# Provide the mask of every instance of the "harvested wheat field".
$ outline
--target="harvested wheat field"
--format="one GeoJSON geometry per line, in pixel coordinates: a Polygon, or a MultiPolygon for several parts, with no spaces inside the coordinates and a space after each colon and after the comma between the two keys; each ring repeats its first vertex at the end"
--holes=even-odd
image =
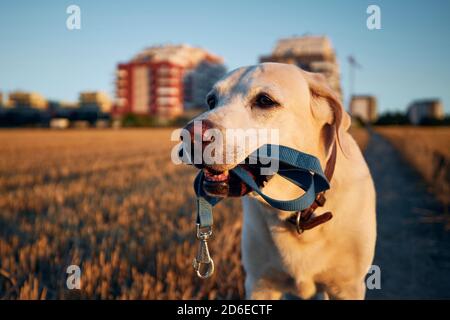
{"type": "Polygon", "coordinates": [[[423,177],[428,183],[433,191],[441,202],[447,207],[450,203],[450,127],[396,127],[392,127],[379,127],[375,130],[384,136],[399,150],[402,155],[423,177]]]}
{"type": "Polygon", "coordinates": [[[170,153],[175,142],[170,141],[171,129],[143,129],[139,130],[88,130],[84,131],[6,130],[0,132],[0,298],[13,299],[71,299],[75,298],[92,299],[217,299],[244,298],[244,276],[240,261],[240,203],[238,199],[227,199],[215,208],[215,236],[210,245],[217,271],[211,279],[203,281],[196,277],[190,265],[198,247],[194,235],[195,201],[192,184],[196,171],[188,166],[172,164],[170,153]],[[81,290],[66,289],[66,268],[73,263],[81,267],[81,290]]]}

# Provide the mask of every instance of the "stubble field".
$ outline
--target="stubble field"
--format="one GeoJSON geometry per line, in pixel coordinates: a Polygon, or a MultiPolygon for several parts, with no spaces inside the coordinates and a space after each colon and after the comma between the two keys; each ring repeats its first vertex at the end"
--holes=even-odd
{"type": "MultiPolygon", "coordinates": [[[[240,261],[241,209],[239,199],[227,199],[215,208],[215,235],[211,243],[211,252],[216,264],[216,272],[210,280],[202,281],[196,277],[190,264],[198,248],[194,233],[195,201],[192,184],[196,171],[192,168],[171,163],[170,152],[175,143],[170,141],[171,129],[144,129],[140,130],[90,130],[82,131],[10,130],[0,131],[0,298],[13,299],[214,299],[244,298],[244,274],[240,261]],[[81,267],[81,290],[68,290],[66,286],[66,268],[73,263],[81,267]]],[[[356,136],[359,141],[367,141],[367,134],[359,131],[356,136]]]]}

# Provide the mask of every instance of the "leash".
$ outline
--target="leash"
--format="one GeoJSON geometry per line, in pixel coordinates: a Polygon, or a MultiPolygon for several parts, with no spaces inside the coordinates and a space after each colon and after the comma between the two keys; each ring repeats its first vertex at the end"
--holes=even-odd
{"type": "MultiPolygon", "coordinates": [[[[255,160],[261,159],[277,161],[282,165],[276,173],[277,173],[306,192],[294,200],[276,200],[264,194],[253,178],[246,170],[239,166],[229,170],[236,175],[249,187],[258,194],[270,205],[279,210],[295,212],[286,221],[295,225],[297,232],[300,234],[333,218],[331,212],[327,212],[316,217],[312,217],[315,209],[325,204],[324,192],[330,188],[329,182],[333,174],[336,160],[336,143],[334,143],[331,156],[326,165],[325,174],[322,170],[319,160],[313,156],[285,146],[268,144],[263,146],[256,151],[256,155],[248,158],[255,160]],[[264,156],[260,155],[264,150],[264,156]]],[[[197,238],[200,242],[197,255],[193,262],[194,269],[200,278],[208,278],[214,273],[214,263],[209,253],[208,242],[213,233],[213,219],[212,210],[215,205],[223,199],[219,197],[212,197],[206,194],[202,187],[205,173],[201,170],[196,177],[194,183],[194,188],[197,198],[197,208],[196,231],[197,238]]]]}

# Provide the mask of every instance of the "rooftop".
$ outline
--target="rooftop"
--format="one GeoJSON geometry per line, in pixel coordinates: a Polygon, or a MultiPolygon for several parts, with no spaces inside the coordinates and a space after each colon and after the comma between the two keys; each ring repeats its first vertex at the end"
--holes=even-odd
{"type": "Polygon", "coordinates": [[[273,55],[284,55],[288,54],[297,55],[330,55],[334,54],[334,51],[331,42],[328,37],[324,36],[303,36],[299,37],[286,38],[279,40],[274,50],[273,51],[273,55]]]}
{"type": "Polygon", "coordinates": [[[196,65],[205,60],[216,63],[223,63],[223,58],[208,52],[204,49],[190,46],[185,44],[179,45],[169,45],[153,46],[146,49],[136,55],[131,61],[140,62],[148,61],[161,62],[165,61],[185,67],[191,67],[196,65]]]}

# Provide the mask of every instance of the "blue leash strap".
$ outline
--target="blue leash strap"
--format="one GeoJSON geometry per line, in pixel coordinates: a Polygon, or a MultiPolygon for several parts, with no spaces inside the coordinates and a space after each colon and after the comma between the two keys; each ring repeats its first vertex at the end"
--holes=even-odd
{"type": "MultiPolygon", "coordinates": [[[[239,165],[230,171],[236,175],[249,187],[263,198],[268,204],[277,209],[287,211],[301,211],[311,206],[315,200],[318,194],[330,188],[329,182],[321,168],[320,162],[316,157],[293,149],[285,146],[268,144],[263,146],[256,151],[256,157],[253,153],[249,158],[251,160],[266,160],[262,163],[268,163],[267,160],[276,161],[283,165],[276,173],[283,177],[306,192],[297,198],[292,200],[276,200],[264,194],[253,178],[252,175],[239,165]],[[261,155],[264,151],[267,154],[261,155]]],[[[201,170],[196,177],[194,183],[194,188],[197,198],[197,238],[202,241],[202,246],[199,251],[208,253],[194,259],[193,265],[199,277],[206,278],[213,274],[214,269],[214,265],[210,257],[207,245],[207,241],[212,232],[213,219],[212,208],[223,199],[219,197],[212,197],[206,194],[202,187],[205,173],[201,170]],[[206,272],[200,271],[202,264],[211,266],[206,272]],[[201,232],[202,229],[207,229],[206,233],[201,232]]]]}

